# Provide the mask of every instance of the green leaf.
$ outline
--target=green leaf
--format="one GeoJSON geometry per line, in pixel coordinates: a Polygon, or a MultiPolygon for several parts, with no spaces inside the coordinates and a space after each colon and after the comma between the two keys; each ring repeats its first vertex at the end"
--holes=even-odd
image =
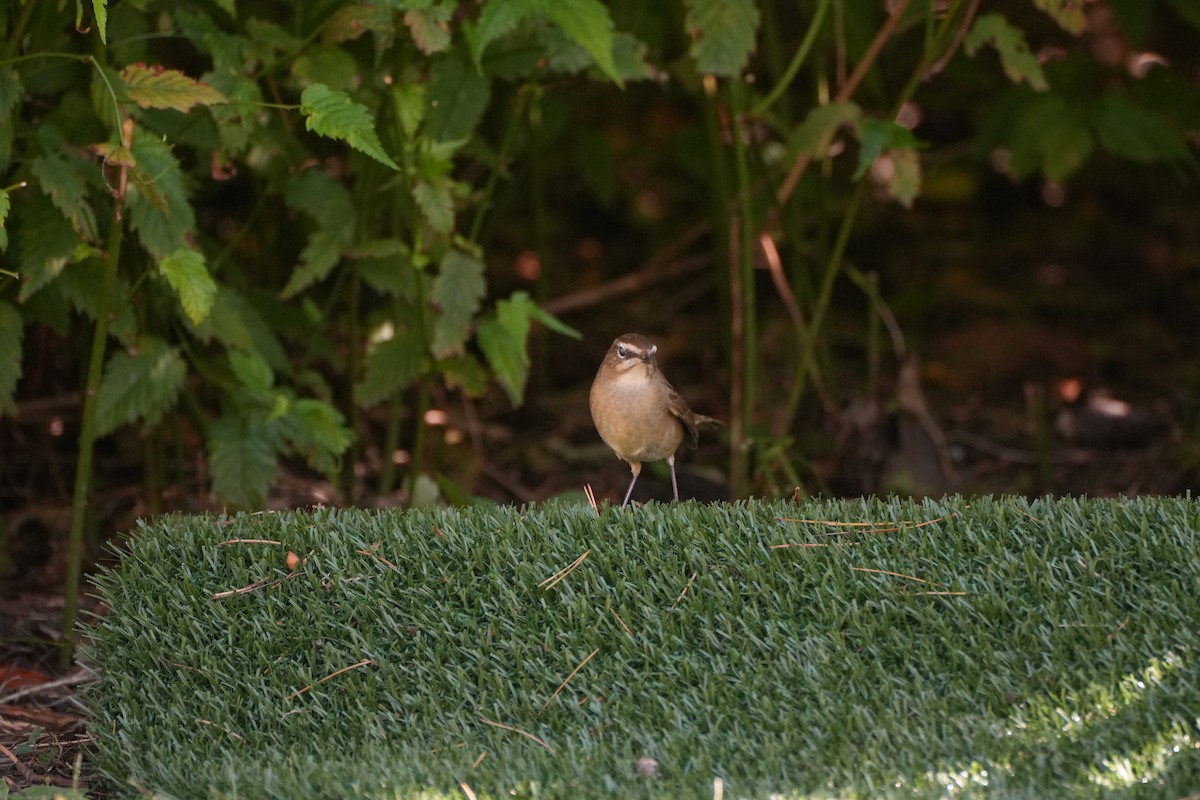
{"type": "Polygon", "coordinates": [[[156,258],[163,258],[175,251],[190,248],[195,226],[194,212],[187,194],[179,164],[167,143],[159,136],[138,130],[134,137],[132,152],[138,165],[131,173],[131,183],[126,202],[130,210],[130,225],[136,231],[143,246],[156,258]]]}
{"type": "Polygon", "coordinates": [[[472,57],[476,67],[480,66],[483,54],[491,42],[515,30],[520,23],[532,17],[542,15],[546,0],[494,0],[484,4],[480,12],[477,22],[467,28],[468,36],[472,57]]]}
{"type": "Polygon", "coordinates": [[[701,73],[729,77],[738,76],[754,50],[760,14],[752,0],[684,0],[687,11],[684,25],[693,38],[690,53],[701,73]]]}
{"type": "Polygon", "coordinates": [[[335,45],[309,46],[291,62],[291,73],[299,79],[301,84],[320,84],[334,91],[349,92],[362,83],[361,67],[358,61],[344,48],[335,45]]]}
{"type": "Polygon", "coordinates": [[[164,412],[174,405],[186,375],[186,366],[178,351],[157,337],[146,336],[141,339],[133,352],[120,351],[113,354],[106,365],[96,399],[96,418],[97,436],[104,436],[122,425],[141,419],[149,426],[156,424],[164,412]]]}
{"type": "Polygon", "coordinates": [[[1085,163],[1093,148],[1093,138],[1085,119],[1078,107],[1056,94],[1035,95],[1018,113],[1012,136],[1009,169],[1013,176],[1021,180],[1039,169],[1052,181],[1063,182],[1085,163]]]}
{"type": "Polygon", "coordinates": [[[276,334],[256,306],[236,291],[227,287],[219,286],[209,315],[202,325],[196,326],[196,335],[201,341],[206,343],[215,339],[229,349],[259,353],[275,371],[285,371],[289,365],[287,356],[276,334]]]}
{"type": "Polygon", "coordinates": [[[394,34],[393,13],[386,3],[376,4],[365,4],[344,4],[330,16],[323,27],[322,36],[325,42],[342,42],[356,39],[368,32],[394,34]]]}
{"type": "Polygon", "coordinates": [[[502,387],[516,406],[522,402],[530,364],[527,348],[527,339],[531,324],[531,317],[536,305],[525,291],[517,291],[509,299],[498,301],[494,315],[482,321],[477,328],[476,338],[484,355],[502,387]]]}
{"type": "Polygon", "coordinates": [[[342,246],[335,234],[325,229],[319,229],[312,234],[300,256],[300,263],[291,275],[280,296],[285,299],[291,298],[309,286],[325,279],[342,258],[342,246]]]}
{"type": "Polygon", "coordinates": [[[88,185],[84,169],[92,165],[57,155],[47,155],[35,158],[31,164],[31,170],[42,190],[70,222],[80,237],[89,241],[95,241],[97,237],[96,217],[88,200],[88,185]]]}
{"type": "Polygon", "coordinates": [[[276,463],[274,449],[269,439],[267,428],[260,419],[253,419],[244,415],[222,417],[210,425],[208,431],[209,466],[213,477],[213,491],[231,505],[251,508],[261,506],[274,479],[276,463]]]}
{"type": "Polygon", "coordinates": [[[44,195],[37,194],[20,209],[21,237],[18,259],[19,270],[22,282],[19,298],[23,303],[57,277],[71,260],[80,241],[72,226],[44,195]]]}
{"type": "Polygon", "coordinates": [[[452,192],[454,183],[447,175],[438,175],[418,181],[412,188],[412,195],[430,227],[437,233],[448,234],[454,229],[455,213],[452,192]]]}
{"type": "Polygon", "coordinates": [[[535,304],[532,308],[530,313],[532,318],[536,321],[540,323],[549,330],[576,340],[580,340],[584,337],[580,331],[564,323],[560,320],[541,307],[535,304]]]}
{"type": "Polygon", "coordinates": [[[447,54],[433,60],[426,96],[425,118],[426,130],[432,140],[438,142],[462,142],[471,137],[489,101],[489,88],[487,79],[452,54],[447,54]]]}
{"type": "Polygon", "coordinates": [[[415,44],[424,54],[429,55],[445,50],[452,40],[447,23],[453,18],[454,6],[448,3],[438,3],[426,8],[412,9],[405,12],[404,21],[409,30],[415,44]]]}
{"type": "Polygon", "coordinates": [[[796,152],[806,153],[815,158],[824,158],[833,138],[841,127],[848,124],[856,123],[862,115],[861,109],[855,103],[832,103],[814,107],[790,137],[790,145],[796,152]]]}
{"type": "Polygon", "coordinates": [[[1034,0],[1035,7],[1044,12],[1052,18],[1065,30],[1074,35],[1079,35],[1086,29],[1087,23],[1086,15],[1079,0],[1034,0]]]}
{"type": "Polygon", "coordinates": [[[480,305],[486,289],[483,261],[457,250],[449,250],[442,259],[438,275],[433,283],[431,300],[440,311],[434,326],[433,340],[430,348],[435,358],[441,358],[460,351],[467,338],[471,322],[480,305]]]}
{"type": "Polygon", "coordinates": [[[864,175],[871,165],[884,151],[903,149],[918,149],[922,144],[910,130],[895,122],[874,117],[861,118],[856,127],[860,143],[859,161],[852,180],[858,180],[864,175]]]}
{"type": "Polygon", "coordinates": [[[198,251],[187,249],[181,249],[160,260],[158,266],[159,271],[178,295],[184,312],[193,324],[199,324],[206,319],[211,309],[216,293],[217,287],[206,267],[204,256],[198,251]]]}
{"type": "Polygon", "coordinates": [[[228,97],[227,104],[210,107],[209,112],[216,125],[223,155],[233,157],[241,155],[249,148],[252,134],[262,128],[261,118],[252,112],[251,108],[263,104],[263,97],[258,84],[238,75],[215,71],[204,74],[203,78],[228,97]]]}
{"type": "Polygon", "coordinates": [[[488,375],[484,366],[472,354],[464,353],[441,360],[437,364],[438,369],[442,374],[447,387],[461,389],[468,397],[480,397],[486,392],[488,375]]]}
{"type": "Polygon", "coordinates": [[[425,99],[426,89],[424,84],[412,83],[404,83],[393,86],[391,93],[394,111],[406,136],[411,138],[415,135],[423,120],[426,106],[425,99]]]}
{"type": "Polygon", "coordinates": [[[210,86],[190,78],[177,70],[137,63],[125,67],[120,73],[120,78],[131,100],[143,108],[173,109],[186,112],[196,105],[208,106],[228,102],[223,94],[210,86]]]}
{"type": "MultiPolygon", "coordinates": [[[[105,46],[107,43],[107,0],[92,0],[92,7],[101,41],[105,46]]],[[[76,28],[82,31],[81,9],[77,4],[77,19],[76,28]]]]}
{"type": "Polygon", "coordinates": [[[616,83],[621,85],[621,78],[614,63],[612,21],[607,7],[599,0],[548,0],[545,5],[545,13],[567,36],[590,54],[601,71],[616,83]]]}
{"type": "Polygon", "coordinates": [[[393,337],[374,346],[368,353],[365,360],[363,379],[357,387],[355,395],[358,403],[363,406],[373,405],[386,399],[394,393],[407,387],[417,378],[426,367],[428,362],[425,349],[419,335],[414,331],[396,332],[393,337]]]}
{"type": "Polygon", "coordinates": [[[1011,25],[1001,14],[995,12],[978,16],[964,41],[964,50],[972,57],[985,44],[992,44],[1000,56],[1002,67],[1007,77],[1014,83],[1025,82],[1036,91],[1047,91],[1049,86],[1036,55],[1030,51],[1023,31],[1011,25]]]}
{"type": "Polygon", "coordinates": [[[295,174],[288,179],[285,191],[285,201],[289,207],[303,212],[321,227],[329,231],[344,245],[348,246],[352,240],[357,218],[351,196],[345,185],[320,168],[309,168],[295,174]]]}
{"type": "Polygon", "coordinates": [[[22,374],[22,348],[24,323],[21,314],[16,307],[8,303],[0,302],[0,414],[6,411],[13,413],[16,409],[14,397],[17,384],[22,374]]]}
{"type": "Polygon", "coordinates": [[[917,150],[913,148],[901,148],[890,151],[891,161],[891,172],[887,175],[886,186],[889,194],[905,208],[911,208],[913,202],[920,193],[921,185],[921,169],[919,156],[917,150]]]}
{"type": "Polygon", "coordinates": [[[288,414],[280,421],[284,437],[295,451],[304,458],[309,465],[328,476],[334,476],[340,469],[340,457],[353,442],[353,434],[346,426],[343,416],[327,403],[313,399],[301,399],[290,403],[288,414]]]}
{"type": "Polygon", "coordinates": [[[264,357],[257,352],[233,349],[228,352],[228,358],[231,370],[240,382],[249,389],[264,393],[269,391],[274,384],[274,373],[264,357]]]}
{"type": "Polygon", "coordinates": [[[326,137],[342,140],[359,151],[394,169],[400,169],[383,149],[375,130],[371,115],[366,107],[351,100],[345,92],[333,90],[321,83],[314,83],[305,88],[301,96],[301,111],[306,117],[306,128],[326,137]]]}
{"type": "Polygon", "coordinates": [[[1095,112],[1095,127],[1098,140],[1109,151],[1126,158],[1145,164],[1190,158],[1188,146],[1180,134],[1160,115],[1151,110],[1139,105],[1125,95],[1114,91],[1108,91],[1102,97],[1095,112]]]}

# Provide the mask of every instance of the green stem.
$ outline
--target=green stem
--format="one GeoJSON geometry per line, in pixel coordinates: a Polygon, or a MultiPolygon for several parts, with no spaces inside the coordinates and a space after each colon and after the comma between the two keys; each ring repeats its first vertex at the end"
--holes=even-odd
{"type": "Polygon", "coordinates": [[[801,355],[785,407],[783,430],[789,430],[803,396],[809,372],[812,368],[817,340],[830,304],[835,279],[840,271],[842,257],[870,180],[862,179],[856,185],[846,210],[833,248],[829,256],[808,329],[809,334],[803,343],[801,355]]]}
{"type": "Polygon", "coordinates": [[[73,655],[74,631],[77,613],[83,557],[83,540],[91,486],[94,444],[96,437],[96,414],[97,396],[103,371],[109,323],[123,239],[123,224],[118,197],[118,207],[109,233],[104,264],[103,287],[97,301],[95,330],[93,334],[79,440],[79,458],[77,463],[72,503],[72,513],[67,550],[67,572],[65,580],[60,665],[64,668],[70,665],[73,655]]]}
{"type": "Polygon", "coordinates": [[[804,38],[784,73],[769,94],[756,104],[750,112],[752,116],[758,117],[765,113],[784,93],[788,88],[806,59],[817,38],[825,15],[832,0],[821,0],[804,38]]]}
{"type": "Polygon", "coordinates": [[[483,224],[491,205],[491,201],[501,174],[504,170],[505,164],[516,143],[516,137],[525,113],[525,104],[531,102],[528,95],[540,96],[541,88],[536,85],[529,85],[518,91],[516,102],[502,138],[500,149],[497,155],[497,167],[491,170],[480,197],[468,238],[469,243],[477,244],[483,228],[483,224]]]}

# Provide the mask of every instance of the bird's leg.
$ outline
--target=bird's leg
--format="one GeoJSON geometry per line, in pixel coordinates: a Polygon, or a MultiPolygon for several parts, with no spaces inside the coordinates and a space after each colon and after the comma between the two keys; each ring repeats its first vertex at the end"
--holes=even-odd
{"type": "Polygon", "coordinates": [[[632,477],[623,501],[621,508],[625,508],[628,504],[635,484],[640,474],[641,468],[640,462],[631,462],[630,465],[632,473],[632,477]]]}
{"type": "Polygon", "coordinates": [[[670,469],[675,502],[678,503],[680,499],[676,475],[674,454],[667,459],[670,469]]]}

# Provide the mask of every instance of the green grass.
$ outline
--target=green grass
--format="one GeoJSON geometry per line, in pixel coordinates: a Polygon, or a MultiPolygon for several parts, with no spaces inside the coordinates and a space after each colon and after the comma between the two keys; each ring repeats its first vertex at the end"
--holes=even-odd
{"type": "Polygon", "coordinates": [[[138,530],[124,547],[119,569],[98,579],[111,612],[98,623],[87,655],[101,676],[92,693],[95,763],[121,793],[157,792],[182,797],[464,797],[463,782],[479,797],[711,797],[718,776],[726,797],[811,796],[1180,797],[1200,789],[1200,505],[1189,500],[949,500],[940,502],[872,501],[659,506],[603,513],[568,505],[405,512],[332,511],[166,519],[138,530]],[[891,530],[783,521],[779,518],[877,522],[891,530]],[[216,599],[212,595],[283,577],[282,583],[216,599]],[[587,552],[580,565],[549,589],[543,583],[587,552]],[[639,757],[657,761],[654,777],[634,773],[639,757]],[[290,577],[284,558],[289,549],[304,560],[290,577]],[[283,545],[221,541],[271,539],[283,545]]]}

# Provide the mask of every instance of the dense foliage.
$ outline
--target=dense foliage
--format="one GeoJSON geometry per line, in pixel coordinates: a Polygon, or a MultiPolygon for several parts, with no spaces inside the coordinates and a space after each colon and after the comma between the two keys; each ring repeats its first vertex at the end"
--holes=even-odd
{"type": "MultiPolygon", "coordinates": [[[[478,396],[492,377],[519,404],[529,372],[526,339],[534,320],[568,334],[521,289],[501,297],[489,291],[486,245],[507,209],[527,210],[501,187],[548,142],[580,139],[580,169],[600,195],[614,191],[612,148],[571,130],[570,106],[553,102],[595,79],[613,85],[602,102],[618,105],[639,81],[695,99],[711,146],[690,166],[713,201],[713,230],[733,272],[722,284],[734,374],[733,435],[749,441],[766,425],[772,442],[785,438],[813,368],[812,361],[829,294],[865,186],[875,182],[906,206],[921,192],[923,147],[902,108],[921,94],[927,110],[974,92],[981,123],[973,146],[982,157],[1002,147],[1010,175],[1066,180],[1102,149],[1139,162],[1192,162],[1200,94],[1171,48],[1170,25],[1200,26],[1193,3],[1130,0],[1085,4],[1052,0],[980,14],[972,1],[805,0],[796,8],[701,0],[675,4],[563,2],[320,2],[250,6],[224,0],[178,3],[95,1],[71,22],[58,4],[16,3],[0,19],[0,248],[6,253],[0,287],[0,412],[14,411],[30,358],[54,357],[55,347],[28,339],[31,329],[50,329],[86,377],[85,444],[129,424],[140,425],[156,443],[202,441],[215,493],[231,505],[259,506],[274,479],[277,459],[290,452],[332,476],[363,426],[359,410],[383,405],[390,421],[382,453],[395,450],[403,418],[420,427],[433,383],[478,396]],[[796,321],[798,368],[777,395],[758,375],[754,270],[760,231],[786,249],[776,282],[796,321]],[[833,164],[834,191],[797,192],[809,161],[833,164]],[[856,155],[843,169],[836,154],[848,148],[856,155]],[[784,412],[767,422],[762,409],[781,405],[784,412]]],[[[749,461],[733,465],[734,486],[746,490],[749,461]]],[[[388,460],[379,489],[396,480],[388,460]]],[[[427,470],[416,447],[412,474],[427,470]]]]}
{"type": "Polygon", "coordinates": [[[626,511],[565,505],[378,512],[344,511],[166,518],[142,527],[123,547],[120,567],[98,580],[109,612],[97,625],[90,659],[100,678],[91,691],[95,764],[123,795],[262,797],[452,797],[462,784],[480,797],[709,797],[718,778],[727,797],[1182,797],[1200,785],[1199,674],[1200,508],[1191,500],[1042,500],[949,498],[939,502],[879,501],[657,505],[626,511]]]}

